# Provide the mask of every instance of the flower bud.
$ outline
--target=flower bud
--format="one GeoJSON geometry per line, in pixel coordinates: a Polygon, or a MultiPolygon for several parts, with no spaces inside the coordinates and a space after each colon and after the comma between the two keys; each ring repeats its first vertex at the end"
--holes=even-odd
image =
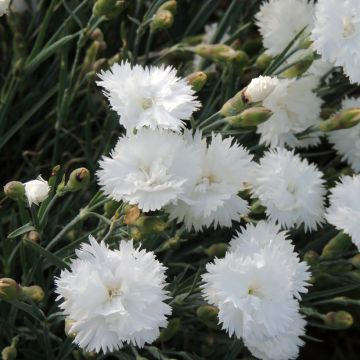
{"type": "Polygon", "coordinates": [[[91,38],[94,40],[96,40],[100,42],[103,42],[104,40],[104,36],[102,30],[100,28],[96,28],[91,34],[91,38]]]}
{"type": "Polygon", "coordinates": [[[28,287],[22,287],[22,292],[24,296],[30,299],[35,302],[40,303],[44,298],[44,292],[42,288],[40,286],[36,285],[32,285],[28,287]]]}
{"type": "Polygon", "coordinates": [[[111,218],[115,213],[118,208],[119,208],[120,204],[120,203],[113,200],[110,200],[106,202],[103,207],[104,209],[104,216],[108,218],[111,218]]]}
{"type": "Polygon", "coordinates": [[[350,237],[346,234],[342,232],[339,232],[338,234],[327,243],[323,249],[321,256],[321,258],[326,259],[330,259],[334,257],[338,256],[347,251],[352,245],[352,241],[350,237]]]}
{"type": "Polygon", "coordinates": [[[88,169],[84,168],[80,168],[73,170],[70,175],[69,179],[66,185],[66,186],[68,190],[73,192],[81,190],[87,187],[90,181],[90,174],[88,169]]]}
{"type": "Polygon", "coordinates": [[[59,174],[61,167],[60,165],[57,165],[52,168],[52,171],[49,178],[48,183],[50,187],[54,186],[56,182],[57,178],[57,177],[59,174]]]}
{"type": "Polygon", "coordinates": [[[132,227],[130,231],[130,235],[131,239],[133,239],[135,241],[140,241],[144,238],[144,234],[136,227],[132,227]]]}
{"type": "Polygon", "coordinates": [[[257,58],[256,63],[257,68],[258,68],[261,70],[265,70],[270,64],[272,60],[272,57],[269,55],[265,53],[263,53],[257,58]]]}
{"type": "Polygon", "coordinates": [[[339,112],[329,119],[320,123],[319,129],[324,132],[328,132],[336,130],[352,128],[360,123],[360,108],[354,108],[350,109],[347,109],[339,112]]]}
{"type": "Polygon", "coordinates": [[[170,320],[169,321],[167,327],[161,330],[159,338],[161,342],[166,342],[172,339],[177,333],[180,328],[181,324],[181,320],[178,318],[174,318],[170,320]]]}
{"type": "Polygon", "coordinates": [[[170,11],[173,15],[175,15],[177,10],[177,1],[175,0],[170,0],[168,1],[167,1],[159,7],[159,10],[166,10],[170,11]]]}
{"type": "Polygon", "coordinates": [[[245,99],[243,91],[240,91],[233,97],[226,102],[221,109],[219,113],[224,117],[228,117],[236,115],[240,113],[244,108],[247,100],[245,99]]]}
{"type": "Polygon", "coordinates": [[[1,278],[0,281],[0,299],[6,300],[10,301],[18,299],[21,295],[21,288],[18,283],[14,280],[10,278],[1,278]]]}
{"type": "Polygon", "coordinates": [[[137,205],[129,205],[125,207],[124,223],[127,225],[133,225],[139,218],[141,214],[141,212],[137,205]]]}
{"type": "Polygon", "coordinates": [[[197,317],[210,328],[217,329],[218,327],[218,315],[219,311],[216,307],[209,305],[202,305],[197,308],[196,313],[197,317]]]}
{"type": "Polygon", "coordinates": [[[46,181],[40,176],[35,180],[32,180],[24,184],[25,189],[25,193],[28,200],[30,207],[34,202],[34,204],[39,205],[39,204],[47,199],[50,191],[50,187],[46,181]]]}
{"type": "Polygon", "coordinates": [[[24,185],[20,182],[16,181],[12,181],[8,183],[7,183],[4,188],[4,192],[6,196],[13,200],[23,200],[25,197],[25,189],[24,185]]]}
{"type": "Polygon", "coordinates": [[[65,324],[64,331],[66,335],[67,336],[72,339],[75,339],[76,335],[76,333],[71,331],[71,329],[74,323],[74,321],[68,318],[65,319],[65,324]]]}
{"type": "Polygon", "coordinates": [[[174,20],[174,17],[171,11],[167,10],[158,10],[153,17],[152,21],[150,26],[151,32],[155,32],[161,30],[170,28],[173,24],[174,20]]]}
{"type": "Polygon", "coordinates": [[[197,72],[195,72],[187,76],[186,79],[188,83],[192,88],[195,92],[197,92],[201,90],[205,84],[207,80],[207,76],[205,72],[199,71],[197,72]]]}
{"type": "Polygon", "coordinates": [[[36,243],[39,243],[40,241],[40,236],[39,232],[35,231],[37,230],[32,230],[27,233],[26,240],[36,243]]]}
{"type": "Polygon", "coordinates": [[[304,258],[303,258],[306,263],[311,266],[317,264],[319,260],[319,255],[316,251],[310,250],[304,254],[304,258]]]}
{"type": "Polygon", "coordinates": [[[330,312],[325,315],[324,322],[327,326],[334,328],[332,329],[342,330],[346,329],[352,326],[353,324],[353,318],[351,314],[346,311],[339,311],[335,312],[330,312]]]}
{"type": "Polygon", "coordinates": [[[228,244],[224,243],[216,243],[214,244],[213,244],[209,247],[206,250],[206,254],[211,258],[216,258],[214,257],[220,258],[224,257],[228,248],[228,244]]]}
{"type": "Polygon", "coordinates": [[[159,233],[163,232],[167,227],[168,224],[161,219],[161,218],[153,216],[141,216],[135,223],[136,227],[144,234],[159,233]]]}
{"type": "Polygon", "coordinates": [[[122,12],[125,7],[125,0],[96,0],[96,1],[93,7],[93,15],[98,16],[103,16],[107,19],[112,19],[117,17],[122,12]]]}
{"type": "Polygon", "coordinates": [[[242,90],[244,100],[247,104],[251,103],[264,101],[267,97],[278,85],[280,81],[276,77],[264,76],[259,76],[259,77],[252,79],[248,86],[242,90]]]}
{"type": "Polygon", "coordinates": [[[175,236],[170,238],[162,244],[162,249],[166,250],[173,249],[171,250],[176,250],[180,247],[181,243],[181,239],[179,236],[175,236]]]}
{"type": "Polygon", "coordinates": [[[3,360],[15,360],[17,357],[17,349],[13,346],[8,346],[4,348],[1,353],[2,359],[3,360]]]}
{"type": "Polygon", "coordinates": [[[263,107],[256,107],[252,108],[249,108],[237,115],[224,118],[226,119],[231,126],[236,127],[241,127],[256,126],[264,122],[269,119],[273,115],[272,111],[263,107]]]}
{"type": "Polygon", "coordinates": [[[284,77],[288,78],[292,78],[300,76],[308,70],[313,63],[315,59],[315,56],[313,52],[310,53],[298,61],[292,66],[286,70],[281,74],[284,77]]]}
{"type": "Polygon", "coordinates": [[[356,254],[358,255],[353,256],[349,261],[353,267],[358,268],[356,269],[360,269],[360,254],[356,254]]]}

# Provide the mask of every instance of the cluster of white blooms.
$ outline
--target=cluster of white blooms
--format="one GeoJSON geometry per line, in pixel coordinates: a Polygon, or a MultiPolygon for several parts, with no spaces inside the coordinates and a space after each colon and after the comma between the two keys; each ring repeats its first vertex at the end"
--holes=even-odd
{"type": "Polygon", "coordinates": [[[313,164],[309,164],[306,159],[301,159],[299,155],[285,149],[277,149],[268,151],[260,160],[260,162],[253,174],[252,189],[253,193],[266,208],[266,213],[270,221],[279,223],[283,228],[290,228],[294,226],[304,224],[305,230],[315,230],[322,221],[324,212],[324,196],[326,192],[321,172],[313,164]]]}
{"type": "Polygon", "coordinates": [[[336,227],[337,229],[342,230],[347,234],[351,236],[358,249],[360,249],[360,201],[359,203],[360,195],[360,174],[352,177],[348,176],[342,177],[340,182],[331,190],[330,199],[330,206],[327,210],[326,218],[328,222],[336,227]]]}
{"type": "MultiPolygon", "coordinates": [[[[329,134],[329,139],[338,153],[341,155],[343,160],[348,162],[353,169],[357,172],[360,172],[360,124],[359,124],[349,129],[343,129],[334,131],[329,134]]],[[[360,98],[345,98],[342,102],[342,109],[345,110],[345,109],[358,108],[360,107],[360,98]]]]}
{"type": "Polygon", "coordinates": [[[146,343],[152,343],[159,335],[159,328],[167,325],[166,317],[171,314],[171,307],[164,302],[168,297],[164,288],[165,284],[165,268],[155,257],[153,253],[134,248],[132,241],[121,241],[119,250],[110,250],[103,242],[98,244],[94,238],[90,237],[90,244],[83,244],[80,250],[76,250],[77,258],[72,261],[70,270],[63,270],[56,280],[56,291],[58,298],[63,300],[60,307],[71,322],[70,333],[76,334],[74,342],[88,351],[114,351],[122,347],[126,343],[141,347],[146,343]]]}
{"type": "Polygon", "coordinates": [[[259,222],[256,226],[249,225],[231,241],[230,248],[223,259],[215,259],[214,263],[209,263],[206,268],[207,272],[202,277],[204,282],[202,286],[204,298],[211,304],[219,308],[219,321],[231,337],[234,333],[238,338],[243,338],[245,344],[255,356],[267,360],[285,360],[295,358],[298,353],[298,349],[304,342],[298,337],[304,335],[305,321],[299,313],[299,305],[300,293],[307,292],[306,286],[310,276],[307,265],[299,260],[292,244],[287,238],[286,232],[280,232],[278,226],[269,224],[265,222],[259,222]]]}

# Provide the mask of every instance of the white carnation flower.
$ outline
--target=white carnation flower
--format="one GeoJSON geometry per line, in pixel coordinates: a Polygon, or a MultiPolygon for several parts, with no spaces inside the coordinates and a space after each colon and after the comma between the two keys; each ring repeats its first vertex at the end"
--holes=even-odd
{"type": "Polygon", "coordinates": [[[8,12],[9,4],[10,6],[10,0],[0,0],[0,17],[8,12]]]}
{"type": "Polygon", "coordinates": [[[238,251],[243,254],[250,255],[258,252],[263,249],[270,248],[275,249],[281,258],[281,265],[284,271],[289,277],[287,283],[290,287],[290,291],[296,298],[300,299],[300,293],[307,293],[308,281],[310,277],[309,268],[305,262],[300,262],[298,255],[295,251],[295,247],[288,238],[288,233],[285,231],[281,231],[278,225],[271,224],[261,220],[256,226],[251,224],[248,225],[231,240],[230,245],[230,251],[238,251]]]}
{"type": "Polygon", "coordinates": [[[104,93],[108,98],[112,109],[116,111],[120,117],[120,123],[127,129],[131,130],[134,128],[139,129],[145,126],[152,128],[169,129],[178,132],[185,126],[182,120],[189,120],[193,112],[199,108],[200,104],[194,97],[194,92],[186,80],[176,76],[176,69],[164,66],[158,67],[153,66],[145,68],[139,65],[131,66],[127,61],[120,64],[114,64],[110,70],[102,71],[99,75],[101,80],[96,83],[105,89],[104,93]]]}
{"type": "Polygon", "coordinates": [[[201,140],[201,135],[197,133],[194,140],[190,139],[189,143],[194,142],[196,147],[201,154],[202,158],[199,172],[193,187],[188,187],[185,200],[178,202],[167,207],[171,219],[177,219],[179,223],[183,221],[188,229],[193,228],[198,231],[205,227],[209,227],[213,224],[215,227],[220,226],[232,227],[232,220],[239,220],[240,215],[247,213],[248,203],[236,194],[242,190],[252,168],[251,156],[245,148],[234,142],[232,137],[222,139],[221,134],[215,135],[213,133],[211,144],[207,146],[205,139],[201,140]]]}
{"type": "Polygon", "coordinates": [[[315,25],[312,32],[313,48],[322,56],[323,60],[329,61],[333,63],[337,66],[343,67],[345,73],[349,78],[351,82],[360,82],[360,74],[359,70],[360,62],[360,24],[359,20],[360,14],[360,2],[357,0],[319,0],[316,5],[315,18],[315,25]]]}
{"type": "Polygon", "coordinates": [[[299,337],[305,335],[305,328],[306,322],[299,312],[298,306],[295,301],[291,318],[289,318],[289,325],[287,331],[275,336],[269,334],[265,337],[258,337],[262,329],[260,328],[255,331],[251,334],[247,335],[243,342],[255,357],[264,360],[283,360],[296,359],[299,354],[299,348],[304,345],[304,341],[299,337]]]}
{"type": "Polygon", "coordinates": [[[145,128],[140,130],[135,134],[120,138],[110,157],[103,157],[100,162],[100,169],[97,173],[98,181],[106,195],[117,201],[123,200],[133,204],[137,204],[144,212],[158,210],[170,203],[182,198],[187,188],[195,184],[200,168],[200,154],[179,135],[165,130],[153,130],[145,128]]]}
{"type": "Polygon", "coordinates": [[[284,228],[290,228],[296,225],[304,224],[306,231],[314,230],[322,223],[324,211],[324,197],[325,193],[324,182],[322,178],[322,174],[315,165],[311,164],[305,159],[302,160],[299,155],[285,149],[278,148],[267,152],[261,160],[255,172],[252,183],[253,187],[253,194],[258,197],[260,201],[266,208],[266,213],[270,221],[278,223],[284,228]]]}
{"type": "Polygon", "coordinates": [[[313,27],[313,16],[314,8],[313,1],[303,0],[269,0],[262,3],[260,10],[256,15],[256,23],[263,38],[263,44],[266,49],[268,54],[273,55],[277,55],[281,53],[302,29],[306,27],[300,39],[304,39],[311,31],[313,27]]]}
{"type": "Polygon", "coordinates": [[[48,198],[50,190],[50,186],[49,186],[47,181],[45,180],[40,176],[35,180],[32,180],[28,182],[24,183],[25,190],[25,194],[27,198],[30,207],[33,203],[37,205],[44,201],[48,198]]]}
{"type": "Polygon", "coordinates": [[[318,78],[310,76],[297,79],[279,79],[279,83],[271,93],[267,96],[263,102],[264,106],[272,111],[273,115],[266,121],[257,127],[257,133],[261,134],[260,143],[273,147],[279,146],[300,147],[315,145],[319,142],[319,134],[313,134],[311,138],[303,139],[297,139],[296,134],[300,133],[312,126],[317,125],[320,121],[320,115],[322,100],[312,91],[318,85],[318,78]]]}
{"type": "Polygon", "coordinates": [[[330,199],[330,206],[327,210],[326,219],[329,223],[333,225],[338,229],[343,231],[351,237],[356,246],[360,249],[360,201],[359,203],[360,195],[360,174],[352,177],[348,176],[342,177],[340,182],[331,190],[330,199]]]}
{"type": "Polygon", "coordinates": [[[171,314],[171,307],[163,302],[168,298],[167,293],[164,289],[165,283],[165,268],[155,257],[153,253],[138,249],[134,249],[132,241],[121,241],[119,250],[109,250],[104,242],[98,244],[95,239],[90,236],[90,244],[83,244],[80,250],[76,250],[77,258],[71,262],[71,270],[63,270],[56,280],[56,292],[63,301],[60,307],[73,323],[69,331],[76,334],[74,342],[87,351],[113,351],[123,347],[124,343],[142,347],[146,343],[152,343],[159,335],[159,328],[167,325],[166,315],[171,314]]]}
{"type": "Polygon", "coordinates": [[[259,76],[259,77],[252,79],[246,89],[244,93],[245,97],[251,102],[259,102],[264,100],[275,88],[278,85],[279,81],[277,78],[268,76],[259,76]]]}
{"type": "MultiPolygon", "coordinates": [[[[344,129],[333,131],[328,135],[329,140],[333,145],[337,152],[342,155],[342,160],[347,162],[356,172],[360,172],[360,124],[359,124],[349,129],[344,129]]],[[[342,103],[342,109],[359,108],[360,106],[360,98],[345,98],[342,103]]]]}

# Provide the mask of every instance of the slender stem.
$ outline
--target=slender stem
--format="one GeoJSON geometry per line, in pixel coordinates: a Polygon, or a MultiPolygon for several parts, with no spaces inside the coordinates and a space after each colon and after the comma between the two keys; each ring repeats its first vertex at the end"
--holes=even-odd
{"type": "Polygon", "coordinates": [[[54,196],[48,204],[39,221],[40,228],[42,228],[44,225],[44,223],[51,209],[55,203],[59,196],[60,195],[56,194],[54,196]]]}

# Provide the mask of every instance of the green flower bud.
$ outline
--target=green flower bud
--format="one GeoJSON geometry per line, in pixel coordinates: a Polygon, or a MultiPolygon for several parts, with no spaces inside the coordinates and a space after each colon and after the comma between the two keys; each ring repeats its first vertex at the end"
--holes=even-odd
{"type": "Polygon", "coordinates": [[[1,353],[2,359],[3,360],[15,360],[17,357],[17,351],[15,347],[13,346],[8,346],[4,348],[1,353]]]}
{"type": "Polygon", "coordinates": [[[117,16],[121,14],[121,13],[125,7],[125,0],[96,0],[96,1],[93,8],[93,15],[98,16],[103,16],[108,19],[112,19],[117,17],[117,16]]]}
{"type": "Polygon", "coordinates": [[[349,250],[352,245],[352,241],[350,237],[346,234],[342,232],[340,232],[326,244],[321,254],[321,258],[326,259],[330,259],[334,257],[338,256],[345,252],[349,250]]]}
{"type": "Polygon", "coordinates": [[[139,218],[141,214],[141,212],[137,205],[129,205],[125,207],[124,223],[127,225],[133,225],[139,218]]]}
{"type": "Polygon", "coordinates": [[[162,232],[167,228],[168,224],[160,218],[159,217],[151,216],[142,216],[138,218],[134,224],[143,234],[161,233],[162,232]]]}
{"type": "Polygon", "coordinates": [[[102,30],[100,28],[96,28],[91,34],[91,38],[94,40],[96,40],[100,42],[103,42],[104,40],[104,36],[102,30]]]}
{"type": "Polygon", "coordinates": [[[204,323],[209,327],[214,329],[218,329],[218,315],[219,311],[216,307],[209,305],[202,305],[197,308],[196,313],[197,317],[204,323]]]}
{"type": "Polygon", "coordinates": [[[175,236],[171,238],[170,238],[163,244],[162,248],[166,250],[171,249],[175,250],[179,248],[181,244],[181,238],[179,236],[175,236]]]}
{"type": "Polygon", "coordinates": [[[6,196],[13,200],[24,200],[25,198],[25,188],[23,184],[21,182],[17,181],[11,181],[4,186],[4,192],[6,196]]]}
{"type": "Polygon", "coordinates": [[[265,53],[263,53],[257,58],[256,63],[257,68],[258,68],[261,70],[265,70],[270,64],[272,60],[272,57],[269,55],[265,53]]]}
{"type": "Polygon", "coordinates": [[[130,231],[131,240],[132,238],[135,241],[140,241],[144,238],[144,234],[136,227],[132,227],[130,231]]]}
{"type": "Polygon", "coordinates": [[[328,132],[336,130],[352,128],[360,123],[360,108],[354,108],[350,109],[347,109],[339,112],[329,119],[320,123],[319,129],[324,132],[328,132]]]}
{"type": "Polygon", "coordinates": [[[316,251],[310,250],[304,254],[304,261],[308,263],[307,264],[311,266],[317,264],[319,260],[319,255],[316,251]]]}
{"type": "Polygon", "coordinates": [[[119,207],[120,205],[120,203],[113,200],[110,200],[106,202],[103,207],[104,209],[104,216],[108,218],[111,218],[115,213],[119,207]]]}
{"type": "Polygon", "coordinates": [[[153,17],[150,27],[151,32],[155,32],[161,30],[170,28],[173,25],[174,19],[173,13],[168,10],[158,10],[153,17]]]}
{"type": "Polygon", "coordinates": [[[173,15],[175,15],[177,10],[177,1],[175,0],[170,0],[168,1],[167,1],[159,7],[159,10],[166,10],[170,11],[173,15]]]}
{"type": "Polygon", "coordinates": [[[327,326],[331,327],[338,330],[342,330],[350,328],[353,324],[353,318],[351,314],[346,311],[338,311],[336,312],[330,312],[325,315],[324,322],[327,326]]]}
{"type": "Polygon", "coordinates": [[[1,278],[0,281],[0,299],[6,300],[10,301],[18,299],[21,295],[21,288],[19,284],[14,280],[10,278],[1,278]]]}
{"type": "Polygon", "coordinates": [[[176,335],[180,328],[181,324],[181,320],[178,318],[174,318],[170,320],[169,321],[167,327],[161,330],[159,338],[161,342],[166,342],[170,340],[176,335]]]}
{"type": "Polygon", "coordinates": [[[256,126],[264,122],[269,119],[273,115],[272,111],[263,107],[255,107],[246,109],[239,114],[225,118],[231,126],[236,127],[241,127],[256,126]]]}
{"type": "Polygon", "coordinates": [[[226,252],[228,249],[228,244],[224,243],[217,243],[213,244],[209,247],[206,249],[206,253],[210,258],[214,258],[216,257],[221,258],[225,256],[226,252]]]}
{"type": "Polygon", "coordinates": [[[230,117],[239,114],[244,108],[247,102],[246,98],[244,94],[244,93],[243,89],[242,91],[238,92],[235,96],[231,98],[224,104],[219,113],[223,116],[226,117],[230,117]]]}
{"type": "Polygon", "coordinates": [[[292,78],[300,76],[308,70],[313,63],[315,59],[315,56],[313,52],[310,53],[297,62],[292,66],[286,70],[281,74],[284,77],[288,78],[292,78]]]}
{"type": "Polygon", "coordinates": [[[22,287],[22,292],[24,296],[30,299],[35,302],[40,303],[44,298],[44,292],[42,288],[40,286],[36,285],[31,285],[33,286],[26,287],[22,287]]]}
{"type": "Polygon", "coordinates": [[[70,191],[74,192],[83,189],[87,187],[90,181],[90,175],[89,171],[85,168],[80,168],[73,170],[70,175],[69,179],[66,185],[67,189],[70,191]]]}
{"type": "Polygon", "coordinates": [[[55,165],[57,166],[54,166],[50,175],[48,182],[49,186],[52,187],[55,185],[57,177],[59,174],[61,167],[60,165],[55,165]]]}
{"type": "Polygon", "coordinates": [[[187,76],[186,79],[189,84],[195,92],[197,92],[201,90],[205,84],[207,80],[207,76],[205,72],[199,71],[197,72],[195,72],[187,76]]]}

